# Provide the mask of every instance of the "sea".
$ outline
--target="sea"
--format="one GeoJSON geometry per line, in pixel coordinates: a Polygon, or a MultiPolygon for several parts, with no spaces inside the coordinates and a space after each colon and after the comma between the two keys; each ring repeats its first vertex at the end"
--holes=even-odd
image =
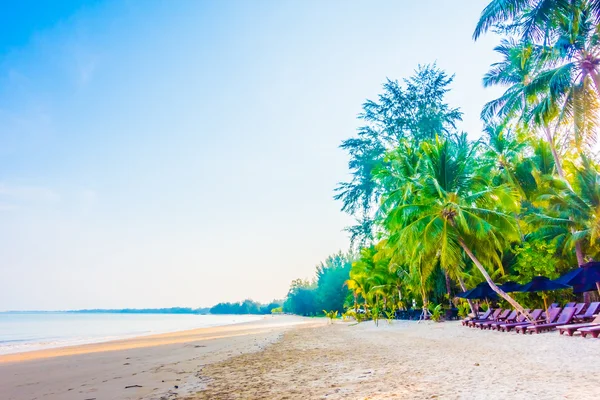
{"type": "Polygon", "coordinates": [[[0,313],[0,355],[84,344],[105,342],[120,339],[201,328],[227,325],[258,320],[263,317],[256,315],[210,315],[188,314],[139,314],[83,313],[50,312],[36,313],[0,313]]]}

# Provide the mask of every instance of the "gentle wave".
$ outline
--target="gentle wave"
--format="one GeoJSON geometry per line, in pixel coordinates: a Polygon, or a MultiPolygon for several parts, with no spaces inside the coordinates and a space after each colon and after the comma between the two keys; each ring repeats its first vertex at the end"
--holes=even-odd
{"type": "Polygon", "coordinates": [[[255,321],[263,317],[252,315],[205,315],[173,314],[126,314],[62,313],[9,313],[0,315],[0,354],[7,354],[94,343],[99,343],[136,337],[208,327],[228,325],[236,323],[255,321]]]}

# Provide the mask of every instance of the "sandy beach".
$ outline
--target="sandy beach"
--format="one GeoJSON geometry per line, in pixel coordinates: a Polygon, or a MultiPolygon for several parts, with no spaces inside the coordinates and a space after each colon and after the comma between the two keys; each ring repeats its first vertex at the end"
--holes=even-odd
{"type": "Polygon", "coordinates": [[[280,316],[249,323],[92,345],[35,352],[0,357],[0,392],[3,400],[52,399],[78,400],[131,399],[383,399],[391,398],[408,399],[523,399],[527,398],[564,399],[594,398],[600,394],[596,369],[600,358],[600,340],[561,336],[555,332],[530,336],[476,330],[463,327],[457,322],[421,323],[398,321],[389,326],[385,321],[376,328],[371,321],[358,325],[340,322],[329,325],[326,320],[280,316]]]}
{"type": "Polygon", "coordinates": [[[370,322],[354,326],[342,323],[310,329],[290,331],[282,339],[259,353],[246,354],[203,368],[202,375],[208,382],[207,390],[185,399],[414,399],[591,399],[600,396],[597,373],[600,360],[600,340],[561,336],[556,332],[530,336],[477,330],[464,327],[457,322],[435,323],[397,322],[390,326],[385,321],[377,328],[370,322]]]}
{"type": "Polygon", "coordinates": [[[110,342],[52,349],[0,356],[0,400],[22,400],[39,399],[54,400],[153,399],[171,399],[197,392],[205,386],[206,379],[199,373],[204,366],[246,353],[260,351],[280,338],[287,330],[323,325],[326,320],[287,316],[267,316],[259,321],[150,336],[110,342]]]}

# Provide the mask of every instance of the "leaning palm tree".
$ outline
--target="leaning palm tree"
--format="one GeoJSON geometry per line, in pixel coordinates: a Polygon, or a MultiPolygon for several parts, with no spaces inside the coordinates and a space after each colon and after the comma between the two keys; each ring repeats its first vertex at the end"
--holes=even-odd
{"type": "Polygon", "coordinates": [[[509,243],[520,241],[516,222],[510,213],[517,212],[519,205],[518,192],[508,185],[493,186],[486,177],[478,175],[473,166],[476,165],[476,146],[468,142],[465,134],[454,141],[447,139],[438,139],[423,144],[421,152],[423,159],[422,167],[414,180],[418,186],[410,200],[391,208],[383,223],[390,233],[390,244],[397,246],[399,256],[407,260],[417,260],[432,264],[438,259],[442,269],[448,269],[461,264],[462,252],[467,255],[489,284],[491,288],[520,312],[528,316],[523,307],[494,283],[484,263],[491,269],[498,268],[502,271],[501,254],[509,243]]]}

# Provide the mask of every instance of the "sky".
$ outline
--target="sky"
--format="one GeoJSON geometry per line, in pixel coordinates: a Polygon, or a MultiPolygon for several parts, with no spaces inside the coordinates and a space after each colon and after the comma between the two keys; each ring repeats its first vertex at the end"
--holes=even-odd
{"type": "Polygon", "coordinates": [[[284,297],[293,278],[313,278],[315,266],[331,254],[350,247],[344,227],[352,223],[332,197],[337,183],[348,179],[347,156],[338,146],[342,140],[355,134],[362,102],[377,97],[386,78],[399,79],[410,76],[419,64],[435,63],[456,77],[447,101],[465,112],[461,128],[474,138],[481,134],[480,110],[483,104],[498,95],[498,91],[482,88],[481,78],[496,57],[492,49],[498,39],[488,36],[473,43],[471,34],[486,0],[442,1],[230,1],[77,1],[23,0],[4,3],[0,23],[0,310],[54,310],[92,308],[203,306],[249,298],[263,302],[284,297]]]}

